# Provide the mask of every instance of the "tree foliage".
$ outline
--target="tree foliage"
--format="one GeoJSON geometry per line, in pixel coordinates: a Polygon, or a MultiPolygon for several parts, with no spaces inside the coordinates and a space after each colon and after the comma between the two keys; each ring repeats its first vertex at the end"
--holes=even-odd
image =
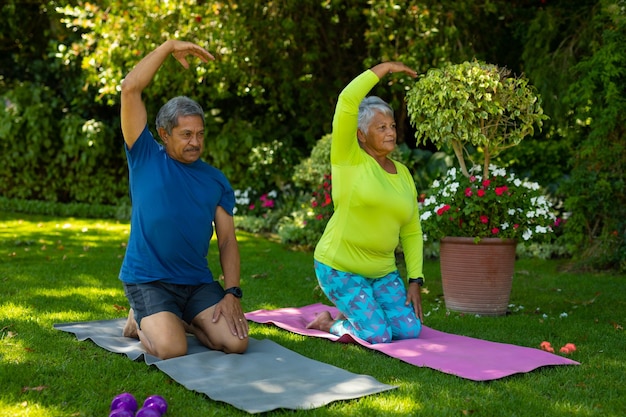
{"type": "MultiPolygon", "coordinates": [[[[543,97],[543,107],[550,119],[543,135],[533,137],[501,156],[505,164],[557,190],[565,178],[572,178],[570,186],[559,189],[573,215],[568,225],[582,253],[593,246],[613,255],[604,265],[617,265],[624,256],[624,212],[601,206],[601,201],[623,202],[623,100],[618,92],[623,92],[623,0],[465,0],[442,2],[431,0],[279,0],[275,1],[123,0],[50,0],[34,1],[6,0],[0,4],[0,188],[1,197],[64,202],[115,204],[128,200],[126,167],[119,124],[119,84],[127,72],[144,56],[167,38],[194,40],[215,54],[218,60],[207,65],[194,62],[187,72],[174,60],[168,60],[143,95],[151,118],[165,101],[175,95],[186,94],[201,103],[207,112],[205,159],[223,170],[237,188],[265,191],[293,183],[293,167],[310,154],[318,139],[329,133],[338,92],[358,73],[382,60],[401,60],[424,74],[430,68],[476,59],[509,68],[515,75],[524,72],[543,97]]],[[[418,149],[403,99],[411,86],[408,79],[395,79],[371,91],[391,103],[396,112],[400,145],[418,184],[430,183],[421,176],[434,176],[447,161],[432,147],[418,149]]]]}
{"type": "Polygon", "coordinates": [[[445,146],[453,148],[463,174],[469,178],[468,169],[475,165],[483,165],[483,178],[489,177],[489,167],[495,157],[505,149],[519,145],[525,137],[533,134],[535,126],[541,127],[545,116],[535,89],[526,78],[510,76],[510,70],[475,60],[433,69],[422,75],[407,95],[409,117],[416,130],[416,136],[419,143],[434,142],[439,149],[445,146]],[[481,161],[474,161],[468,151],[470,146],[480,149],[481,161]],[[471,160],[472,164],[468,167],[465,159],[471,160]]]}
{"type": "Polygon", "coordinates": [[[568,161],[568,178],[562,182],[560,190],[565,199],[565,208],[570,214],[565,230],[564,241],[568,243],[583,267],[626,269],[626,174],[624,170],[626,163],[626,100],[623,95],[626,90],[626,0],[602,0],[597,2],[585,1],[570,2],[571,9],[551,7],[538,14],[530,29],[525,54],[529,74],[544,82],[540,86],[546,93],[546,107],[553,112],[554,131],[563,137],[562,142],[568,145],[571,155],[568,161]],[[537,54],[532,48],[538,48],[541,53],[537,54]]]}

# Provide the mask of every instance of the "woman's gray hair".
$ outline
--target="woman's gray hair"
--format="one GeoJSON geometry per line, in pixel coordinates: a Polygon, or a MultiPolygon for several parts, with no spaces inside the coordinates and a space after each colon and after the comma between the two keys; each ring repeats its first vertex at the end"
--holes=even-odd
{"type": "Polygon", "coordinates": [[[391,106],[379,97],[375,96],[370,96],[363,99],[359,105],[358,114],[358,128],[363,132],[367,132],[371,120],[376,113],[381,112],[387,116],[394,117],[394,112],[391,106]]]}
{"type": "Polygon", "coordinates": [[[203,109],[197,102],[185,96],[179,96],[171,99],[164,105],[160,109],[156,117],[156,129],[163,128],[168,134],[172,135],[172,129],[178,125],[178,118],[182,116],[193,116],[197,115],[201,117],[203,122],[205,121],[203,109]]]}

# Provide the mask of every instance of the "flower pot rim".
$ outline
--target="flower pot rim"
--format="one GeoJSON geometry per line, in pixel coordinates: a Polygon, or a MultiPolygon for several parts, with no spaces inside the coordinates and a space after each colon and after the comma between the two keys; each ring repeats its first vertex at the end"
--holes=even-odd
{"type": "Polygon", "coordinates": [[[465,244],[472,243],[486,245],[517,245],[517,240],[509,238],[489,237],[480,237],[477,243],[476,240],[477,238],[473,237],[448,236],[441,238],[441,243],[465,244]]]}

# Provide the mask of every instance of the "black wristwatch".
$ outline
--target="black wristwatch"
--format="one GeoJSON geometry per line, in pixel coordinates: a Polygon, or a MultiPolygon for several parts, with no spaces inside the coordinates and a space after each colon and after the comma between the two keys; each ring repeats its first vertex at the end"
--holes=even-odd
{"type": "Polygon", "coordinates": [[[242,298],[243,294],[243,293],[240,287],[238,287],[234,286],[236,287],[231,287],[225,290],[225,294],[231,294],[235,296],[237,298],[242,298]]]}
{"type": "Polygon", "coordinates": [[[417,283],[420,287],[422,287],[424,283],[424,279],[420,277],[421,278],[409,278],[409,284],[413,283],[417,283]]]}

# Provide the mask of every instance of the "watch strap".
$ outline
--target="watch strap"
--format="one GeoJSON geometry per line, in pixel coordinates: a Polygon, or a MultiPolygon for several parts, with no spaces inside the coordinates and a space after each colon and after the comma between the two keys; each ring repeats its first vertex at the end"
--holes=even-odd
{"type": "Polygon", "coordinates": [[[424,284],[424,279],[420,277],[421,278],[409,278],[409,284],[413,283],[417,283],[421,288],[424,284]]]}

